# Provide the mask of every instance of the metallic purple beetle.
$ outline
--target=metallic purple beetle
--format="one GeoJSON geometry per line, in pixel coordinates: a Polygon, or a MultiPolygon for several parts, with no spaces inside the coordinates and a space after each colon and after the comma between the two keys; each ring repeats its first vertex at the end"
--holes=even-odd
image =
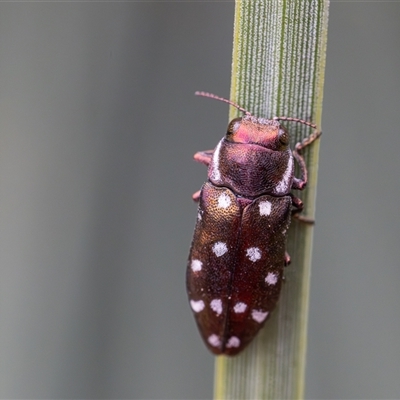
{"type": "Polygon", "coordinates": [[[190,304],[203,339],[209,350],[215,354],[235,355],[244,349],[256,335],[277,304],[282,284],[283,268],[291,260],[285,249],[288,230],[292,214],[299,213],[303,207],[301,200],[290,193],[292,189],[304,190],[307,182],[307,171],[304,159],[301,154],[303,149],[321,135],[314,124],[296,118],[278,117],[271,119],[257,118],[231,101],[208,93],[196,91],[196,95],[213,98],[232,105],[244,113],[243,117],[234,119],[229,123],[226,135],[213,150],[196,153],[194,159],[208,166],[208,180],[199,191],[192,196],[195,201],[199,201],[198,214],[187,269],[187,290],[190,304]],[[314,128],[314,132],[302,142],[297,144],[293,153],[289,146],[289,132],[280,124],[281,120],[298,122],[314,128]],[[294,159],[299,163],[302,178],[294,177],[294,159]]]}

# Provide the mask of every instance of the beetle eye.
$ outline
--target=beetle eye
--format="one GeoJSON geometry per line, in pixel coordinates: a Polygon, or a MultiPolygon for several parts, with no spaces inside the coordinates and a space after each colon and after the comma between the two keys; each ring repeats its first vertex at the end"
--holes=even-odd
{"type": "Polygon", "coordinates": [[[243,118],[239,117],[234,119],[229,123],[227,130],[227,135],[233,135],[238,129],[243,118]]]}
{"type": "Polygon", "coordinates": [[[288,132],[282,129],[280,129],[278,135],[279,140],[282,145],[288,145],[289,143],[289,137],[288,132]]]}

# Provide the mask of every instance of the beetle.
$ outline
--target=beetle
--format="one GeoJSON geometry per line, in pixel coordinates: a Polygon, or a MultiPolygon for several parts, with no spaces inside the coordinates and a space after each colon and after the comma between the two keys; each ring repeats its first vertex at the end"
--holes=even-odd
{"type": "MultiPolygon", "coordinates": [[[[194,94],[228,103],[244,113],[243,117],[235,118],[229,123],[225,137],[221,139],[215,149],[196,153],[193,159],[208,166],[208,179],[192,198],[199,203],[196,224],[188,261],[186,278],[188,298],[201,335],[211,353],[233,356],[242,351],[253,339],[270,315],[278,301],[283,279],[283,267],[291,262],[286,250],[287,235],[292,215],[302,212],[303,202],[291,193],[292,189],[303,190],[307,183],[307,169],[301,151],[321,135],[315,124],[296,118],[276,117],[272,119],[258,118],[243,108],[231,101],[206,92],[198,92],[194,94]],[[290,134],[279,121],[293,121],[314,128],[312,134],[296,145],[294,151],[289,148],[290,134]],[[294,159],[299,163],[301,178],[294,177],[294,159]]],[[[303,221],[313,223],[309,219],[299,216],[303,221]]]]}

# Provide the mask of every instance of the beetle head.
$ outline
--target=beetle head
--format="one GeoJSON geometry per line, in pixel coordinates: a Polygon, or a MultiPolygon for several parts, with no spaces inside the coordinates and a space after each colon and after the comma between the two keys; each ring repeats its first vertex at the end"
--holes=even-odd
{"type": "MultiPolygon", "coordinates": [[[[230,100],[220,97],[210,93],[197,91],[195,95],[212,98],[229,104],[236,108],[245,114],[243,117],[235,118],[229,123],[225,139],[231,142],[250,144],[254,144],[259,145],[274,151],[284,151],[288,149],[290,137],[287,131],[279,124],[279,117],[271,120],[263,118],[257,118],[251,115],[251,113],[230,100]]],[[[284,120],[297,120],[291,118],[289,119],[283,117],[284,120]]]]}
{"type": "Polygon", "coordinates": [[[246,115],[243,117],[234,119],[229,123],[226,136],[226,140],[233,142],[259,145],[271,150],[278,151],[283,151],[287,150],[289,143],[289,133],[280,125],[279,121],[261,118],[257,118],[250,115],[246,115]]]}

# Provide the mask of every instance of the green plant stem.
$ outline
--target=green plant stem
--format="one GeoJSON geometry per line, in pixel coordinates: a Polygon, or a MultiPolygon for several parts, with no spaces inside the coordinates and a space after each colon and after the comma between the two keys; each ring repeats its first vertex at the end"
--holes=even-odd
{"type": "MultiPolygon", "coordinates": [[[[236,0],[231,93],[231,99],[255,115],[264,117],[283,116],[300,118],[320,125],[321,119],[329,0],[236,0]]],[[[288,243],[288,251],[292,258],[292,263],[285,271],[285,281],[278,306],[258,336],[243,353],[233,358],[223,356],[217,357],[215,377],[215,399],[304,399],[305,369],[310,272],[313,227],[294,220],[291,226],[288,243]]],[[[306,190],[301,195],[305,204],[304,215],[314,217],[319,140],[304,151],[309,173],[309,182],[306,190]]],[[[310,134],[310,129],[302,125],[288,122],[287,126],[292,136],[292,146],[310,134]]],[[[235,109],[231,108],[230,119],[241,114],[235,109]]]]}

